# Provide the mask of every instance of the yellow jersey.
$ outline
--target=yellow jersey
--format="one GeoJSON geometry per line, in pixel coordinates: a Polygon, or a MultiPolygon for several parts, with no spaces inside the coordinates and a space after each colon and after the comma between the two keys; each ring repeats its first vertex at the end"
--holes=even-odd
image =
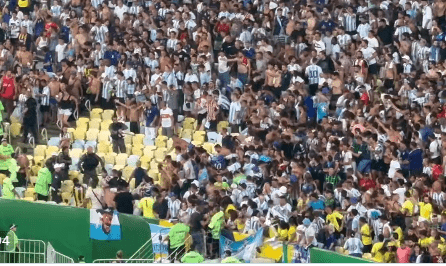
{"type": "Polygon", "coordinates": [[[378,242],[373,245],[371,253],[372,255],[373,260],[375,260],[377,262],[383,263],[384,261],[384,255],[382,251],[379,251],[383,248],[384,244],[383,242],[378,242]]]}
{"type": "Polygon", "coordinates": [[[144,197],[146,198],[142,198],[138,205],[138,208],[143,210],[143,216],[147,218],[156,218],[153,211],[153,206],[155,202],[155,200],[151,197],[144,197]]]}
{"type": "Polygon", "coordinates": [[[430,221],[433,210],[433,209],[432,205],[429,203],[420,202],[419,204],[420,208],[420,216],[425,219],[430,221]]]}
{"type": "Polygon", "coordinates": [[[401,211],[406,210],[411,217],[413,214],[414,209],[414,205],[411,200],[406,200],[403,204],[401,210],[401,211]]]}
{"type": "Polygon", "coordinates": [[[340,224],[339,224],[337,219],[343,220],[343,215],[341,214],[337,211],[333,211],[331,214],[327,215],[326,220],[326,222],[334,225],[335,230],[339,232],[341,231],[340,224]]]}
{"type": "Polygon", "coordinates": [[[363,245],[371,245],[372,243],[371,233],[370,226],[367,224],[365,224],[361,227],[360,232],[362,236],[362,239],[363,245]]]}

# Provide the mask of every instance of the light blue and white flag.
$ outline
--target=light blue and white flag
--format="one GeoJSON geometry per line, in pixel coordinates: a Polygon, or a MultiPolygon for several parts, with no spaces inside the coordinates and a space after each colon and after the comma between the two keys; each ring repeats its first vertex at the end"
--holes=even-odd
{"type": "Polygon", "coordinates": [[[225,251],[227,250],[231,251],[231,256],[236,258],[241,259],[248,263],[256,256],[256,248],[262,245],[263,232],[263,228],[262,228],[256,232],[256,234],[250,236],[240,241],[232,241],[223,236],[220,236],[220,250],[221,258],[224,258],[225,251]]]}
{"type": "Polygon", "coordinates": [[[156,260],[160,258],[163,258],[168,256],[168,245],[167,241],[163,241],[169,233],[170,232],[170,228],[157,225],[153,224],[149,224],[150,226],[152,242],[153,253],[156,260]]]}

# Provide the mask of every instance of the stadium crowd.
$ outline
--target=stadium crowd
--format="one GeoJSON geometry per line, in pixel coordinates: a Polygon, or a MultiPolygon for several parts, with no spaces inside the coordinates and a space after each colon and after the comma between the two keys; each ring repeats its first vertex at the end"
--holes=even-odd
{"type": "MultiPolygon", "coordinates": [[[[124,139],[129,133],[142,134],[154,143],[160,133],[173,141],[174,156],[168,155],[158,164],[159,178],[152,178],[139,161],[129,180],[121,179],[122,171],[107,168],[92,144],[78,163],[83,178],[74,179],[75,188],[86,200],[66,204],[92,208],[116,208],[119,212],[170,220],[175,223],[175,232],[190,233],[195,251],[209,259],[219,257],[218,240],[221,234],[233,240],[233,232],[251,234],[263,227],[265,238],[332,250],[381,262],[442,262],[446,255],[445,169],[446,165],[446,18],[446,2],[442,0],[314,0],[222,0],[86,0],[1,0],[0,55],[0,96],[6,122],[21,121],[25,144],[32,137],[36,144],[43,142],[38,129],[56,123],[61,129],[61,152],[50,157],[39,172],[35,186],[38,200],[63,202],[60,191],[63,181],[69,178],[71,138],[67,128],[74,127],[74,120],[89,113],[90,107],[117,110],[109,129],[115,154],[127,152],[124,139]],[[181,136],[185,120],[195,118],[194,130],[206,132],[206,142],[217,142],[212,153],[181,136]],[[131,178],[136,185],[130,190],[129,185],[131,178]]],[[[6,175],[2,185],[2,197],[22,198],[30,180],[27,156],[17,156],[5,137],[0,148],[0,172],[6,175]]],[[[183,233],[169,238],[171,253],[184,244],[183,233]]]]}

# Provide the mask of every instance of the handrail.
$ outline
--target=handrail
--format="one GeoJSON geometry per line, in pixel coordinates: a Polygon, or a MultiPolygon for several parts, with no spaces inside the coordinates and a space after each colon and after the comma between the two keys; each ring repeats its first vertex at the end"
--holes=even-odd
{"type": "MultiPolygon", "coordinates": [[[[186,245],[182,245],[184,246],[181,246],[175,249],[167,258],[167,260],[175,262],[174,259],[176,258],[172,257],[177,254],[181,254],[182,252],[186,250],[186,245]]],[[[191,239],[191,235],[189,235],[185,240],[184,242],[186,243],[187,242],[191,239]]],[[[205,246],[206,247],[206,242],[202,242],[205,243],[204,247],[205,246]]],[[[206,237],[206,235],[203,236],[206,237]]],[[[206,250],[205,253],[206,255],[206,250]]]]}
{"type": "Polygon", "coordinates": [[[20,155],[22,152],[22,150],[20,146],[17,146],[14,152],[16,155],[20,155]]]}
{"type": "Polygon", "coordinates": [[[10,128],[11,124],[7,122],[5,122],[1,125],[3,126],[4,135],[6,133],[8,137],[8,142],[11,143],[11,132],[10,128]]]}
{"type": "Polygon", "coordinates": [[[76,108],[73,113],[73,115],[76,120],[78,120],[79,116],[79,113],[77,108],[76,108]]]}
{"type": "Polygon", "coordinates": [[[35,140],[33,136],[29,138],[29,144],[30,144],[32,148],[33,148],[37,147],[35,145],[35,140]]]}
{"type": "Polygon", "coordinates": [[[85,102],[85,106],[90,113],[91,111],[91,103],[89,99],[88,98],[85,102]]]}
{"type": "Polygon", "coordinates": [[[43,138],[43,140],[47,142],[49,141],[48,137],[48,133],[46,128],[43,128],[41,132],[41,134],[43,138]]]}
{"type": "MultiPolygon", "coordinates": [[[[152,238],[150,239],[139,248],[130,258],[131,259],[136,259],[136,258],[138,254],[139,253],[143,250],[144,250],[145,247],[149,245],[148,244],[152,243],[152,238]]],[[[138,259],[140,259],[139,257],[138,259]]]]}

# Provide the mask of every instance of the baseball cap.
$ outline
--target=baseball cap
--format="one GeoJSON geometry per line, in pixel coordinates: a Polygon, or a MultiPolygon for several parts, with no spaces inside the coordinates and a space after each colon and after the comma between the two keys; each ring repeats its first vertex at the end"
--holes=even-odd
{"type": "Polygon", "coordinates": [[[303,221],[303,224],[308,227],[311,223],[310,219],[309,218],[305,218],[303,221]]]}

